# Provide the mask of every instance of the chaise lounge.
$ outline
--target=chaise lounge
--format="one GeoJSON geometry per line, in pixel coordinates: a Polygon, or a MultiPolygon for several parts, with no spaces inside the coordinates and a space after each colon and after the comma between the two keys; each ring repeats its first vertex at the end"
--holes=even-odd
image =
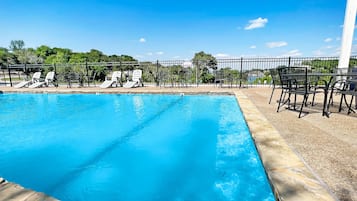
{"type": "Polygon", "coordinates": [[[22,81],[14,86],[14,88],[21,88],[29,85],[39,81],[40,80],[41,72],[35,72],[33,75],[31,80],[28,80],[22,81]]]}
{"type": "Polygon", "coordinates": [[[36,88],[44,86],[49,86],[50,82],[51,83],[55,86],[57,85],[54,83],[55,79],[55,72],[53,71],[49,72],[48,72],[46,76],[44,81],[40,82],[36,82],[29,86],[29,88],[36,88]]]}
{"type": "Polygon", "coordinates": [[[141,86],[143,87],[144,85],[142,81],[142,70],[138,69],[136,70],[134,70],[133,73],[131,81],[128,80],[124,85],[123,87],[126,88],[132,88],[141,86]]]}
{"type": "Polygon", "coordinates": [[[98,87],[103,88],[107,88],[112,87],[113,84],[117,84],[115,85],[118,86],[118,82],[120,82],[121,78],[121,71],[114,71],[112,74],[111,80],[106,80],[98,87]]]}

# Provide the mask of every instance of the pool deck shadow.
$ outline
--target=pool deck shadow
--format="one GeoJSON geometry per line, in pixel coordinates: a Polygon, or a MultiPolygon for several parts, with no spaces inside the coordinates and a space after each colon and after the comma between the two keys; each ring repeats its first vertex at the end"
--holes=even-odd
{"type": "Polygon", "coordinates": [[[261,158],[273,189],[277,200],[298,201],[318,201],[322,200],[326,201],[333,200],[338,200],[335,196],[323,182],[318,177],[305,162],[303,159],[294,152],[284,139],[279,132],[263,114],[259,111],[257,107],[247,95],[244,90],[251,90],[249,89],[225,88],[211,87],[166,88],[154,87],[144,87],[131,89],[117,88],[101,89],[96,87],[88,88],[50,88],[28,89],[16,89],[8,87],[0,87],[0,91],[7,93],[114,93],[139,93],[162,94],[228,94],[235,95],[247,122],[256,146],[261,158]]]}

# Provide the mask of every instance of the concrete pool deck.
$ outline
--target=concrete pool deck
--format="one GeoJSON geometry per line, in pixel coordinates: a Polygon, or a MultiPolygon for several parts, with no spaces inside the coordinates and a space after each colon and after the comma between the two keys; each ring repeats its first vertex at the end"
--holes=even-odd
{"type": "MultiPolygon", "coordinates": [[[[130,89],[118,88],[103,89],[97,88],[61,88],[17,89],[6,87],[0,87],[0,91],[7,93],[21,93],[25,92],[46,93],[179,93],[192,94],[201,93],[208,94],[227,93],[236,95],[238,101],[245,116],[268,175],[278,198],[282,200],[353,200],[357,200],[356,191],[357,181],[356,158],[357,134],[356,115],[348,115],[341,113],[333,113],[330,118],[322,117],[320,112],[312,111],[302,119],[297,119],[297,113],[286,110],[276,113],[276,104],[267,104],[271,89],[262,87],[258,88],[239,89],[235,88],[220,88],[210,87],[169,88],[147,87],[130,89]]],[[[278,90],[273,99],[276,100],[279,92],[278,90]]]]}
{"type": "Polygon", "coordinates": [[[31,190],[26,189],[16,184],[7,181],[0,177],[0,200],[7,201],[7,200],[16,201],[20,200],[29,201],[33,201],[31,200],[38,201],[56,201],[56,199],[50,197],[42,193],[35,192],[31,190]]]}

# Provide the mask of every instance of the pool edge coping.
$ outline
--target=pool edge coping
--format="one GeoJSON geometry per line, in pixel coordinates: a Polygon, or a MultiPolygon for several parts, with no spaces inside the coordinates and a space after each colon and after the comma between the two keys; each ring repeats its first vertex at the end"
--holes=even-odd
{"type": "Polygon", "coordinates": [[[279,133],[249,99],[246,95],[240,91],[234,92],[250,131],[256,147],[258,151],[274,193],[277,200],[300,201],[318,201],[322,200],[327,201],[333,201],[337,200],[334,194],[330,191],[326,185],[321,182],[304,162],[289,146],[279,133]]]}

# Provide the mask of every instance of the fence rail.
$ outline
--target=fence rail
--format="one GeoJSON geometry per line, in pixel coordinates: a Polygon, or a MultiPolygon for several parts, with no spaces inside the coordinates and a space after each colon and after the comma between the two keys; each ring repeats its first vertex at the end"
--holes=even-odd
{"type": "MultiPolygon", "coordinates": [[[[91,83],[100,83],[108,77],[112,71],[118,70],[123,72],[122,82],[129,76],[134,69],[139,69],[143,70],[143,80],[145,84],[151,84],[163,87],[197,86],[203,84],[224,84],[232,87],[253,86],[258,86],[271,83],[271,77],[269,74],[269,69],[284,66],[301,66],[308,67],[323,72],[330,72],[337,68],[338,62],[338,57],[285,57],[283,58],[237,58],[217,59],[213,64],[206,61],[174,60],[141,61],[105,62],[68,63],[56,64],[12,64],[5,66],[0,66],[0,85],[14,86],[12,85],[22,80],[30,79],[32,74],[35,72],[41,71],[44,77],[48,71],[55,71],[56,76],[60,84],[66,84],[66,76],[73,73],[78,79],[78,86],[91,86],[91,83]]],[[[357,56],[351,56],[350,66],[357,66],[357,56]]]]}

